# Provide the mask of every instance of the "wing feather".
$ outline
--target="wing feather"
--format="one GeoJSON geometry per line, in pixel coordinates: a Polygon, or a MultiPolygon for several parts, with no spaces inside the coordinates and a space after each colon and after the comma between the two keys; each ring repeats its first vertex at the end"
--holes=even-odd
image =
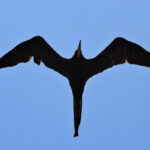
{"type": "Polygon", "coordinates": [[[48,67],[55,70],[56,71],[65,76],[68,76],[67,71],[68,73],[67,68],[69,63],[69,59],[67,59],[63,58],[55,52],[51,46],[41,37],[40,36],[36,36],[31,39],[21,43],[14,48],[9,52],[6,54],[1,58],[0,59],[0,68],[15,66],[16,65],[23,62],[28,62],[33,56],[34,58],[34,62],[39,65],[41,61],[48,67]]]}
{"type": "Polygon", "coordinates": [[[122,64],[126,62],[131,63],[129,64],[134,64],[143,66],[150,67],[150,53],[140,46],[123,38],[119,38],[121,37],[114,39],[113,42],[107,47],[106,47],[104,51],[102,51],[99,55],[92,59],[88,59],[87,62],[87,74],[88,78],[109,68],[115,65],[122,64]]]}

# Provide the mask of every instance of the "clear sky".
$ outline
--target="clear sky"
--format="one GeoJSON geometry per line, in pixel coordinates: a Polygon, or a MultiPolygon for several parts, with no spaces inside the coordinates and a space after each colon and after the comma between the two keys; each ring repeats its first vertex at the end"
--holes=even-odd
{"type": "MultiPolygon", "coordinates": [[[[103,72],[88,80],[83,95],[83,108],[82,119],[79,131],[79,138],[73,138],[74,131],[73,120],[73,99],[70,87],[67,79],[52,70],[48,69],[42,63],[39,67],[31,61],[26,64],[21,64],[11,68],[0,69],[0,150],[59,150],[65,149],[80,150],[150,150],[150,87],[150,68],[127,64],[116,66],[103,72]]],[[[0,0],[0,57],[6,53],[19,43],[32,37],[38,35],[42,36],[62,57],[71,58],[77,48],[79,40],[82,40],[82,47],[83,53],[86,58],[94,57],[99,53],[115,38],[120,36],[139,44],[150,51],[150,0],[88,0],[50,0],[0,0]]]]}

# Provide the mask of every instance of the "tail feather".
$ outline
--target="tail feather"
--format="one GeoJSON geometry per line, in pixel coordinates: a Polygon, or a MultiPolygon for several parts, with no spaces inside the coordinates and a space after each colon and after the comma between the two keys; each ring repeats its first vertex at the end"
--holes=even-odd
{"type": "Polygon", "coordinates": [[[82,106],[82,99],[78,100],[75,100],[74,98],[74,122],[75,132],[74,137],[77,137],[78,135],[78,130],[81,120],[82,106]]]}

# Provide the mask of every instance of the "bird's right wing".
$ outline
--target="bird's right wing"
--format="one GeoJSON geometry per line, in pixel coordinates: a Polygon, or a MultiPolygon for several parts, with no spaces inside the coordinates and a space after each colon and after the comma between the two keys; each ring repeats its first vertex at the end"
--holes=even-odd
{"type": "Polygon", "coordinates": [[[87,68],[86,74],[87,78],[89,78],[96,74],[101,72],[115,65],[122,64],[126,62],[131,63],[129,64],[134,64],[143,66],[150,67],[150,53],[140,46],[136,44],[126,40],[122,38],[116,38],[108,47],[97,56],[96,57],[92,59],[88,59],[87,62],[86,68],[87,68]]]}
{"type": "Polygon", "coordinates": [[[54,70],[67,77],[68,75],[68,73],[69,59],[62,58],[61,56],[56,53],[53,49],[42,37],[38,36],[35,37],[22,43],[21,43],[14,48],[9,52],[2,57],[0,59],[0,68],[15,66],[16,65],[23,62],[28,62],[32,57],[33,55],[34,59],[34,62],[38,64],[39,65],[41,61],[48,67],[54,70]]]}

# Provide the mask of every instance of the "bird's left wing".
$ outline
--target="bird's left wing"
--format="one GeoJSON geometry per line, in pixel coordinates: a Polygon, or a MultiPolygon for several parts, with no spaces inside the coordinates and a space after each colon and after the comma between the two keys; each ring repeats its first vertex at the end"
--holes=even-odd
{"type": "Polygon", "coordinates": [[[9,67],[16,65],[23,62],[28,62],[32,57],[33,55],[34,59],[34,62],[38,64],[39,65],[41,61],[48,67],[54,70],[67,77],[68,75],[68,71],[69,59],[62,58],[61,56],[56,53],[53,49],[42,37],[38,36],[36,36],[31,39],[21,43],[14,48],[9,52],[2,57],[0,59],[0,68],[9,67]]]}
{"type": "Polygon", "coordinates": [[[126,62],[131,63],[129,64],[134,64],[143,66],[150,67],[150,53],[140,46],[125,39],[121,38],[116,38],[108,47],[97,56],[95,58],[87,60],[87,69],[86,74],[87,78],[89,78],[96,74],[101,72],[115,65],[122,64],[126,62]]]}

